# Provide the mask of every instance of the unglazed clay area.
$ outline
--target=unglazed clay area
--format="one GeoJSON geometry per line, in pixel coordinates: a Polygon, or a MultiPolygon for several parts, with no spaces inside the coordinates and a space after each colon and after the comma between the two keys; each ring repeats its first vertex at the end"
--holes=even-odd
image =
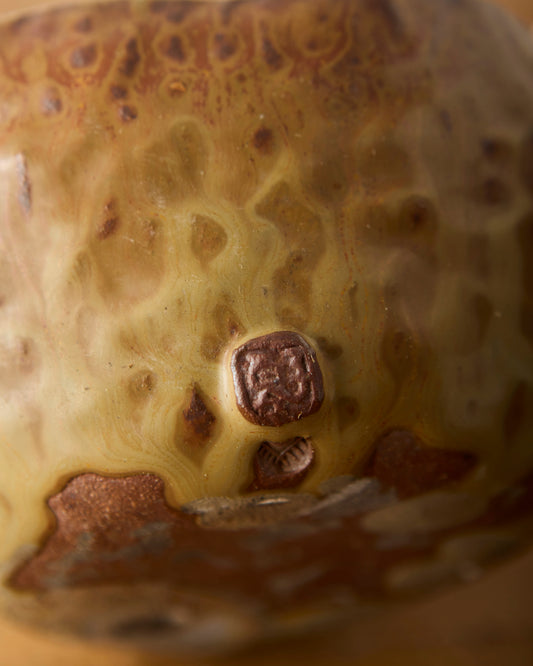
{"type": "Polygon", "coordinates": [[[144,641],[164,648],[224,646],[307,627],[359,607],[478,575],[483,565],[528,543],[533,518],[533,44],[527,31],[492,6],[472,0],[245,0],[241,2],[125,2],[52,10],[0,26],[0,533],[1,606],[15,617],[91,636],[144,641]]]}

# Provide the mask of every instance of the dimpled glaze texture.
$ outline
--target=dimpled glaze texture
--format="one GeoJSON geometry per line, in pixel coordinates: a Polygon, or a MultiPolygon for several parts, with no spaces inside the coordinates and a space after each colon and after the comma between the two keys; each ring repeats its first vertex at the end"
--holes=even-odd
{"type": "MultiPolygon", "coordinates": [[[[415,431],[427,446],[470,451],[480,458],[480,468],[465,485],[481,499],[514,482],[532,467],[533,391],[533,47],[527,34],[493,8],[469,1],[423,0],[262,0],[238,3],[117,4],[57,10],[0,26],[0,561],[6,573],[37,545],[50,522],[45,500],[78,473],[122,474],[149,471],[164,479],[168,499],[175,507],[207,496],[240,496],[253,481],[253,459],[260,441],[311,437],[317,458],[300,489],[312,493],[328,478],[359,472],[379,435],[395,426],[415,431]],[[247,340],[277,330],[295,330],[315,348],[324,377],[325,401],[318,413],[281,428],[262,428],[246,421],[236,407],[229,363],[232,351],[247,340]],[[190,427],[186,417],[199,408],[203,427],[190,427]]],[[[379,531],[380,514],[368,523],[379,531]]]]}

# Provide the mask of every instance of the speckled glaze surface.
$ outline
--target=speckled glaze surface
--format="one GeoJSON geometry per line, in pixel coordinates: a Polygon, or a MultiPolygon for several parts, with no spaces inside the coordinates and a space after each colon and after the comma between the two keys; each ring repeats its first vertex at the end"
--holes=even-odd
{"type": "Polygon", "coordinates": [[[164,648],[224,647],[305,627],[441,584],[472,577],[486,563],[528,542],[533,520],[533,48],[529,34],[497,9],[471,0],[317,0],[250,0],[242,2],[119,3],[52,10],[0,26],[0,531],[1,606],[16,617],[83,634],[136,640],[164,648]],[[239,403],[239,377],[253,375],[245,389],[255,395],[239,403]],[[247,349],[247,375],[234,364],[247,349]]]}

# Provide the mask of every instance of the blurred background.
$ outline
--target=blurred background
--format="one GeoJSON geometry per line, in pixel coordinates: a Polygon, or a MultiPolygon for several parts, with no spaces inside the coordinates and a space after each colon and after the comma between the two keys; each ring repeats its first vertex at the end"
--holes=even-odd
{"type": "MultiPolygon", "coordinates": [[[[328,634],[310,637],[304,640],[278,643],[259,651],[247,652],[215,659],[175,659],[97,644],[88,645],[55,636],[46,636],[0,619],[0,666],[199,666],[318,666],[463,666],[531,666],[533,662],[533,550],[467,586],[390,610],[378,616],[358,619],[357,626],[343,626],[328,634]]],[[[493,0],[513,13],[533,30],[533,0],[493,0]]],[[[61,3],[44,0],[0,0],[0,17],[10,12],[33,7],[61,3]]],[[[87,0],[72,0],[79,3],[87,0]]]]}

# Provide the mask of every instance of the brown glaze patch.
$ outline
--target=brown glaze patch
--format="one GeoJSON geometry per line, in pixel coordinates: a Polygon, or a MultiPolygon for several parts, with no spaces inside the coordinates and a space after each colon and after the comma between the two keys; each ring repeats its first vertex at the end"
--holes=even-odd
{"type": "Polygon", "coordinates": [[[216,33],[214,36],[214,50],[218,59],[224,61],[233,56],[238,51],[238,42],[235,36],[224,33],[216,33]]]}
{"type": "Polygon", "coordinates": [[[216,527],[222,504],[213,499],[209,510],[212,527],[200,527],[197,516],[206,513],[190,507],[186,512],[171,508],[165,500],[163,481],[152,474],[140,474],[119,478],[109,478],[93,474],[83,474],[73,479],[48,502],[56,518],[38,553],[20,566],[10,578],[9,585],[18,590],[42,592],[79,587],[125,584],[135,593],[136,585],[157,580],[173,591],[192,590],[220,598],[239,598],[242,604],[259,602],[268,610],[286,610],[289,603],[304,603],[340,588],[361,598],[382,598],[394,593],[383,580],[391,566],[433,556],[444,541],[454,535],[471,534],[473,530],[508,525],[529,513],[533,507],[533,477],[526,478],[514,489],[495,498],[484,516],[458,527],[423,535],[407,534],[396,543],[382,543],[380,537],[363,529],[360,522],[366,511],[393,502],[390,493],[382,493],[375,481],[361,480],[315,504],[302,515],[291,511],[289,503],[277,521],[264,530],[264,512],[272,509],[269,496],[264,507],[255,495],[246,505],[239,499],[226,510],[240,516],[243,524],[228,528],[216,527]],[[289,582],[310,565],[317,565],[317,576],[290,587],[275,584],[282,575],[289,582]]]}
{"type": "Polygon", "coordinates": [[[75,23],[74,28],[76,31],[85,34],[91,32],[93,28],[93,24],[92,20],[88,15],[75,23]]]}
{"type": "Polygon", "coordinates": [[[89,67],[95,63],[97,56],[97,49],[95,44],[91,43],[75,49],[71,54],[70,59],[70,63],[73,68],[78,69],[89,67]]]}
{"type": "Polygon", "coordinates": [[[114,234],[119,225],[119,218],[116,211],[116,205],[114,201],[109,201],[104,207],[104,219],[97,231],[97,238],[101,240],[105,240],[114,234]]]}
{"type": "MultiPolygon", "coordinates": [[[[94,567],[99,560],[112,555],[119,556],[121,551],[129,546],[140,559],[149,554],[148,548],[154,554],[171,545],[163,527],[159,533],[159,539],[154,539],[155,533],[150,534],[150,526],[159,523],[163,526],[180,521],[180,516],[168,508],[163,497],[163,482],[152,474],[139,474],[122,478],[109,478],[92,474],[85,474],[75,478],[59,493],[49,500],[49,505],[56,517],[56,525],[43,550],[15,576],[14,585],[20,588],[35,588],[60,587],[68,582],[65,578],[70,570],[71,577],[94,578],[97,571],[94,567]]],[[[126,569],[132,563],[127,558],[111,568],[126,569]]],[[[109,565],[101,573],[105,579],[110,573],[109,565]]]]}
{"type": "Polygon", "coordinates": [[[404,430],[393,430],[381,436],[374,445],[374,451],[365,471],[365,476],[376,477],[385,488],[394,488],[399,498],[407,498],[427,492],[461,480],[475,467],[478,459],[470,453],[426,447],[419,438],[411,432],[404,430]]]}
{"type": "Polygon", "coordinates": [[[186,425],[187,434],[186,439],[187,443],[191,444],[203,444],[211,437],[216,420],[215,416],[209,410],[197,387],[193,387],[187,407],[182,412],[186,425]]]}
{"type": "Polygon", "coordinates": [[[260,152],[268,154],[272,152],[273,150],[274,139],[272,130],[265,127],[260,127],[255,133],[253,137],[253,144],[256,149],[260,152]]]}
{"type": "Polygon", "coordinates": [[[311,468],[315,459],[315,453],[312,442],[309,438],[296,437],[282,442],[263,441],[254,456],[254,479],[248,491],[294,488],[301,484],[311,468]]]}
{"type": "Polygon", "coordinates": [[[221,253],[227,243],[227,235],[223,227],[210,217],[200,215],[196,215],[193,221],[191,233],[191,248],[195,256],[203,263],[208,263],[221,253]]]}
{"type": "Polygon", "coordinates": [[[123,121],[128,122],[136,119],[138,114],[136,108],[129,105],[122,105],[119,109],[119,116],[123,121]]]}
{"type": "Polygon", "coordinates": [[[126,77],[133,77],[140,62],[140,55],[136,38],[131,38],[126,45],[126,53],[121,62],[119,68],[119,72],[126,77]]]}
{"type": "Polygon", "coordinates": [[[400,245],[406,245],[411,250],[419,253],[428,259],[433,250],[439,223],[438,215],[434,204],[427,198],[421,195],[413,194],[403,199],[395,206],[377,205],[369,207],[362,219],[355,219],[357,233],[363,235],[365,241],[384,247],[396,247],[400,245]]]}
{"type": "Polygon", "coordinates": [[[267,64],[271,69],[276,70],[280,69],[283,64],[283,58],[279,52],[274,46],[272,42],[269,38],[265,37],[262,42],[262,50],[264,59],[267,64]]]}
{"type": "Polygon", "coordinates": [[[323,380],[321,371],[314,351],[302,337],[295,333],[287,331],[280,331],[250,340],[232,353],[231,368],[237,405],[244,418],[258,425],[276,427],[299,420],[320,410],[324,397],[323,380]]]}
{"type": "Polygon", "coordinates": [[[118,100],[126,98],[128,94],[128,92],[126,88],[122,86],[114,84],[110,86],[110,93],[112,98],[118,100]]]}
{"type": "Polygon", "coordinates": [[[183,43],[181,37],[177,35],[171,36],[163,47],[163,53],[169,58],[178,62],[183,62],[186,58],[185,52],[183,47],[183,43]]]}
{"type": "Polygon", "coordinates": [[[119,221],[117,217],[111,217],[105,219],[97,233],[98,238],[102,240],[106,239],[114,233],[118,227],[119,221]]]}
{"type": "Polygon", "coordinates": [[[36,368],[38,361],[37,352],[34,341],[28,338],[21,338],[18,342],[15,354],[15,359],[14,359],[18,366],[19,372],[24,374],[33,372],[36,368]]]}
{"type": "Polygon", "coordinates": [[[424,235],[433,236],[436,232],[438,225],[438,215],[435,206],[431,200],[420,195],[411,195],[402,201],[398,215],[398,233],[409,236],[418,235],[424,235]]]}

